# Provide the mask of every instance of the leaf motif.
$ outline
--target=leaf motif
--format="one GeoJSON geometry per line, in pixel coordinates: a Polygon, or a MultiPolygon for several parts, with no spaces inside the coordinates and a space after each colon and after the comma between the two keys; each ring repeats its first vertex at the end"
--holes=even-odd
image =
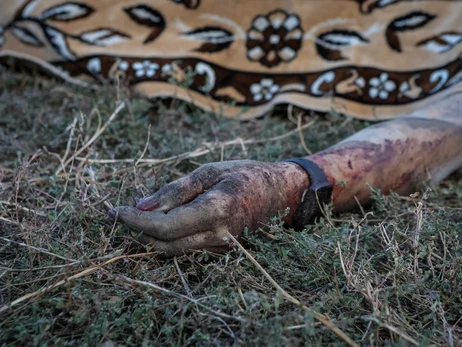
{"type": "Polygon", "coordinates": [[[374,9],[383,8],[390,5],[394,4],[402,0],[356,0],[359,4],[362,13],[367,14],[371,13],[374,9]]]}
{"type": "Polygon", "coordinates": [[[142,4],[138,5],[124,8],[124,10],[130,17],[134,21],[141,25],[151,27],[165,26],[165,21],[161,13],[147,5],[142,4]]]}
{"type": "Polygon", "coordinates": [[[449,51],[462,41],[462,33],[454,32],[445,32],[440,34],[421,41],[416,44],[416,46],[421,47],[429,51],[440,53],[444,53],[449,51]]]}
{"type": "Polygon", "coordinates": [[[200,28],[189,31],[184,34],[188,39],[193,40],[201,41],[205,42],[198,48],[194,50],[198,52],[202,52],[211,53],[218,52],[229,47],[234,41],[234,35],[229,31],[220,27],[216,26],[207,26],[200,28]]]}
{"type": "Polygon", "coordinates": [[[387,31],[386,34],[386,39],[389,46],[394,50],[398,52],[402,52],[400,41],[398,35],[396,31],[387,31]]]}
{"type": "Polygon", "coordinates": [[[17,21],[24,18],[28,18],[33,10],[37,4],[37,0],[28,0],[20,7],[19,7],[14,16],[14,20],[17,21]]]}
{"type": "Polygon", "coordinates": [[[143,42],[145,44],[149,43],[153,41],[160,35],[164,28],[156,28],[149,34],[143,42]]]}
{"type": "Polygon", "coordinates": [[[344,60],[346,59],[341,53],[341,49],[345,47],[357,45],[370,42],[360,34],[354,31],[346,30],[333,30],[319,35],[316,40],[316,47],[318,54],[322,56],[325,60],[334,61],[344,60]]]}
{"type": "Polygon", "coordinates": [[[88,31],[81,33],[79,39],[84,42],[92,45],[101,46],[108,46],[120,43],[126,41],[130,36],[122,32],[109,28],[99,28],[99,29],[88,31]]]}
{"type": "Polygon", "coordinates": [[[153,28],[151,32],[146,38],[143,43],[146,44],[154,40],[161,34],[165,27],[165,22],[164,18],[160,12],[154,9],[149,6],[144,4],[124,8],[124,10],[130,17],[134,21],[141,25],[153,28]]]}
{"type": "Polygon", "coordinates": [[[86,17],[90,15],[94,12],[94,9],[88,5],[84,3],[78,2],[68,2],[51,7],[46,10],[41,14],[40,18],[43,20],[70,21],[80,19],[86,17]]]}
{"type": "Polygon", "coordinates": [[[171,0],[174,2],[178,4],[182,4],[188,9],[197,9],[200,5],[201,0],[171,0]]]}
{"type": "Polygon", "coordinates": [[[390,28],[396,31],[400,31],[413,30],[422,27],[435,18],[437,16],[423,12],[419,11],[415,11],[403,16],[397,18],[390,23],[389,28],[390,28]]]}
{"type": "Polygon", "coordinates": [[[357,32],[348,30],[332,30],[332,31],[324,33],[318,36],[317,42],[320,41],[329,45],[338,46],[336,47],[350,46],[369,42],[369,40],[365,38],[357,32]]]}
{"type": "Polygon", "coordinates": [[[317,53],[323,58],[326,60],[331,61],[337,61],[346,60],[347,58],[342,55],[340,50],[329,49],[321,45],[317,44],[316,45],[317,53]]]}
{"type": "Polygon", "coordinates": [[[386,38],[390,48],[398,52],[402,52],[401,45],[397,33],[407,31],[414,30],[422,27],[432,20],[437,16],[420,11],[414,11],[402,16],[395,19],[388,25],[386,32],[386,38]]]}
{"type": "Polygon", "coordinates": [[[43,43],[41,41],[33,32],[26,28],[20,27],[16,25],[15,25],[10,28],[10,32],[19,40],[25,44],[37,47],[43,47],[43,43]]]}
{"type": "Polygon", "coordinates": [[[56,29],[49,26],[44,26],[44,32],[47,38],[53,47],[58,53],[60,55],[64,58],[72,61],[76,59],[74,53],[69,49],[65,35],[60,31],[56,29]]]}

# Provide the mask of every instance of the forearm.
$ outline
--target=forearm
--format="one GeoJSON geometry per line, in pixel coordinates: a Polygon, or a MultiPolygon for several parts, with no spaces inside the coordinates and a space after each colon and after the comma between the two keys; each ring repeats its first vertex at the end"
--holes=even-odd
{"type": "Polygon", "coordinates": [[[462,165],[462,126],[453,122],[449,122],[439,119],[418,118],[413,116],[382,123],[370,127],[331,147],[308,158],[322,168],[330,182],[334,184],[332,196],[334,206],[337,211],[348,209],[356,205],[355,197],[361,203],[367,203],[370,197],[370,190],[368,185],[379,189],[386,194],[392,191],[402,194],[411,193],[416,184],[428,178],[434,181],[440,180],[462,165]]]}

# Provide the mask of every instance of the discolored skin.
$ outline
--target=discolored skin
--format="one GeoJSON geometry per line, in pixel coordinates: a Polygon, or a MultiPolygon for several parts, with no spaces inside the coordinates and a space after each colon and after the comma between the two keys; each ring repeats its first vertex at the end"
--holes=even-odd
{"type": "MultiPolygon", "coordinates": [[[[295,163],[267,163],[251,161],[231,161],[204,165],[187,176],[165,186],[153,195],[137,202],[136,207],[121,206],[109,212],[133,230],[139,232],[139,240],[168,255],[180,254],[188,250],[201,249],[224,251],[231,245],[227,232],[238,238],[244,229],[254,230],[262,226],[272,217],[283,213],[288,208],[289,212],[282,220],[289,225],[308,217],[296,214],[311,184],[309,175],[295,163]]],[[[333,185],[332,201],[336,211],[350,209],[358,203],[367,204],[370,198],[369,185],[381,189],[385,194],[394,191],[404,195],[413,191],[416,184],[430,177],[435,183],[456,169],[462,167],[462,94],[455,94],[427,108],[402,118],[374,125],[325,150],[306,158],[319,166],[333,185]]]]}
{"type": "Polygon", "coordinates": [[[207,249],[221,252],[229,248],[230,240],[227,233],[239,238],[245,227],[254,230],[264,225],[270,217],[283,213],[288,207],[289,213],[282,218],[284,222],[290,224],[303,193],[310,185],[308,174],[296,164],[288,163],[266,163],[254,161],[230,161],[204,165],[186,176],[163,187],[154,195],[139,201],[135,207],[124,206],[117,208],[109,214],[116,216],[132,230],[140,232],[139,240],[144,243],[151,243],[155,250],[162,251],[169,255],[179,254],[188,249],[207,249]]]}

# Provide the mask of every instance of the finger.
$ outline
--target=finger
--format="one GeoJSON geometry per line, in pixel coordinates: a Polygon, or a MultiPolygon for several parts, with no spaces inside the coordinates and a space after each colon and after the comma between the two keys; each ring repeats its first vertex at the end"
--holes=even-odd
{"type": "Polygon", "coordinates": [[[200,197],[188,204],[172,210],[167,214],[156,211],[141,211],[133,207],[127,206],[121,206],[114,209],[112,213],[115,218],[114,213],[117,214],[119,220],[125,223],[130,229],[142,232],[160,240],[169,241],[177,239],[203,231],[214,230],[219,223],[219,221],[224,214],[214,202],[214,200],[211,196],[205,197],[200,197]]]}
{"type": "Polygon", "coordinates": [[[150,211],[155,210],[161,212],[165,212],[187,203],[220,181],[222,171],[213,165],[205,165],[186,176],[168,184],[163,187],[153,195],[137,201],[136,208],[143,211],[150,211]]]}
{"type": "Polygon", "coordinates": [[[239,195],[239,187],[234,180],[229,179],[225,179],[206,192],[190,202],[172,210],[165,214],[157,211],[141,211],[133,207],[123,206],[114,209],[113,212],[118,214],[118,218],[124,222],[130,228],[147,234],[159,240],[168,241],[174,240],[205,231],[217,231],[223,224],[232,225],[233,230],[243,227],[241,219],[237,210],[238,206],[227,192],[239,195]]]}
{"type": "Polygon", "coordinates": [[[206,249],[213,252],[222,253],[230,249],[230,240],[226,236],[218,237],[214,232],[203,232],[170,242],[159,241],[148,235],[142,233],[137,236],[137,240],[142,243],[151,247],[150,251],[157,251],[169,256],[181,255],[188,251],[201,250],[206,249]]]}

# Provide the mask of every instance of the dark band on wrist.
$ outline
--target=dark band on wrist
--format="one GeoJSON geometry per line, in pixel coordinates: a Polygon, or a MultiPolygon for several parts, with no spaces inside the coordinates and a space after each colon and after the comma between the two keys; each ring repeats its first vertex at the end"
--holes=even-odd
{"type": "Polygon", "coordinates": [[[331,203],[333,184],[329,182],[323,170],[316,164],[310,160],[305,158],[294,158],[284,161],[294,163],[298,165],[306,171],[310,179],[310,186],[304,193],[295,213],[292,225],[295,229],[303,229],[308,224],[314,221],[314,219],[322,214],[321,205],[331,203]]]}

